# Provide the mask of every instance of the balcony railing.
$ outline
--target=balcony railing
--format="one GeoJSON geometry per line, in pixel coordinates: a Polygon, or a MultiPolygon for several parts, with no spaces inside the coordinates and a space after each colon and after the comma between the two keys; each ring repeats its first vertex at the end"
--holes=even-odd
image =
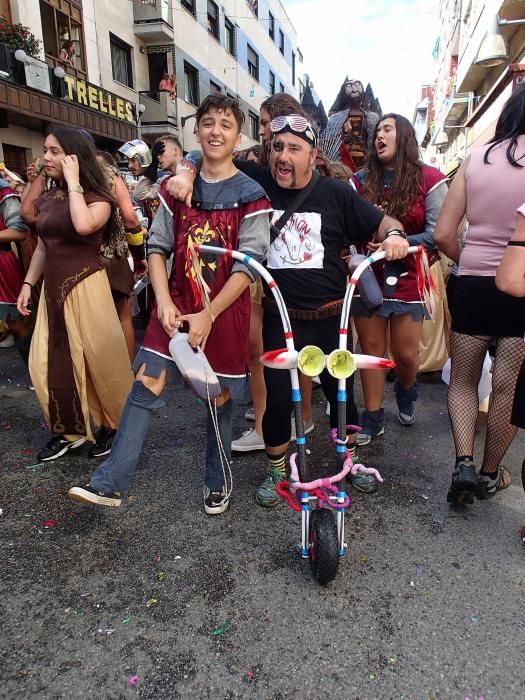
{"type": "Polygon", "coordinates": [[[174,37],[173,27],[170,12],[170,4],[169,0],[142,0],[133,2],[134,22],[134,30],[136,35],[146,42],[161,42],[172,41],[174,37]]]}
{"type": "Polygon", "coordinates": [[[144,107],[141,116],[141,130],[143,134],[158,135],[168,132],[174,132],[178,129],[177,122],[177,108],[176,99],[170,92],[164,91],[141,91],[139,94],[139,104],[144,107]]]}

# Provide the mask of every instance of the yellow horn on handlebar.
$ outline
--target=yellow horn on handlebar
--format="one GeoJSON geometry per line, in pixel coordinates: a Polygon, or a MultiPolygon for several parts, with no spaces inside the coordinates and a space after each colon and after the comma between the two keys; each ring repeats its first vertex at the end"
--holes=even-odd
{"type": "Polygon", "coordinates": [[[337,349],[330,353],[326,359],[326,363],[327,369],[331,376],[337,379],[349,378],[356,371],[356,364],[351,352],[347,350],[337,349]]]}
{"type": "Polygon", "coordinates": [[[325,369],[325,356],[323,352],[319,347],[312,345],[307,345],[299,352],[298,359],[298,369],[307,376],[313,377],[318,375],[325,369]]]}

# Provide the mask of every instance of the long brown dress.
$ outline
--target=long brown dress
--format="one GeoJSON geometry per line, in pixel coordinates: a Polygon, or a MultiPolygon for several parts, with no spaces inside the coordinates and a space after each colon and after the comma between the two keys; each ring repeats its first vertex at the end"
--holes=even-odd
{"type": "MultiPolygon", "coordinates": [[[[69,440],[76,440],[82,437],[93,440],[90,422],[90,415],[97,426],[105,424],[116,427],[133,379],[125,341],[112,298],[107,276],[100,258],[100,251],[103,229],[88,236],[81,236],[75,231],[70,214],[68,195],[58,187],[42,195],[33,203],[38,213],[36,229],[46,248],[46,260],[43,286],[29,360],[29,370],[34,387],[52,434],[62,436],[69,440]]],[[[89,193],[84,196],[87,204],[104,199],[89,193]]]]}

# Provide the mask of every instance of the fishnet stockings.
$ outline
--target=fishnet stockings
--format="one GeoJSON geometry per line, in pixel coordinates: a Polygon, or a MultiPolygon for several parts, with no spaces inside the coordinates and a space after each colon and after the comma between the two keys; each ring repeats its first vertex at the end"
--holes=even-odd
{"type": "MultiPolygon", "coordinates": [[[[475,427],[479,406],[477,387],[480,379],[484,360],[491,338],[472,336],[451,332],[451,376],[448,394],[448,406],[457,456],[473,455],[475,427]]],[[[488,414],[484,456],[482,470],[486,472],[495,472],[516,434],[516,428],[510,424],[511,411],[518,373],[525,355],[525,344],[521,338],[497,338],[495,361],[493,366],[491,402],[488,414]]]]}

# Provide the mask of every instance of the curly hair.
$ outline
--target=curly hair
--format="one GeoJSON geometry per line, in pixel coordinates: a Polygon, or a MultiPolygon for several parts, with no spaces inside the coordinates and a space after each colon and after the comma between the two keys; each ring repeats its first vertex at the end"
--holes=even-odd
{"type": "Polygon", "coordinates": [[[422,188],[422,166],[419,155],[419,149],[414,128],[408,119],[396,113],[390,113],[383,116],[377,124],[374,131],[370,149],[367,155],[364,166],[365,172],[363,196],[372,204],[383,206],[386,214],[402,220],[415,201],[422,188]],[[375,140],[381,124],[388,118],[395,120],[396,126],[396,157],[393,182],[389,197],[385,202],[384,194],[384,167],[379,158],[375,146],[375,140]]]}

